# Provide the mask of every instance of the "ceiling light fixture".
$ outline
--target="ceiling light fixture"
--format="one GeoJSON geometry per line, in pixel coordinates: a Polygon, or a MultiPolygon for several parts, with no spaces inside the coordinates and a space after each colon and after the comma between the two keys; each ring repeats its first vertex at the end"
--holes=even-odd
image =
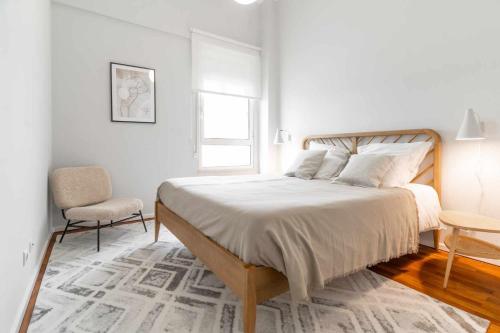
{"type": "Polygon", "coordinates": [[[236,2],[240,4],[245,5],[251,4],[257,1],[258,0],[235,0],[236,2]]]}

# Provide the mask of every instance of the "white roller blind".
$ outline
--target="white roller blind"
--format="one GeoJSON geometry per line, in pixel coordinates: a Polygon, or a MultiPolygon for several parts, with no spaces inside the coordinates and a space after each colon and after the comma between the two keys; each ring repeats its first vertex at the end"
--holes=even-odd
{"type": "Polygon", "coordinates": [[[199,91],[219,93],[254,98],[260,98],[261,94],[261,67],[260,52],[258,49],[207,35],[192,31],[192,84],[194,90],[199,91]]]}

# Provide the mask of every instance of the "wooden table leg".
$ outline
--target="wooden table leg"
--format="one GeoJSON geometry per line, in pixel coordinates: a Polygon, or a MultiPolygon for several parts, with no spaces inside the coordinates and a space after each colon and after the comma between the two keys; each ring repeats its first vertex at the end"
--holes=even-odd
{"type": "Polygon", "coordinates": [[[451,246],[449,250],[448,258],[447,263],[443,288],[447,288],[448,281],[453,261],[457,244],[459,233],[460,230],[456,228],[452,228],[452,235],[451,246]]]}

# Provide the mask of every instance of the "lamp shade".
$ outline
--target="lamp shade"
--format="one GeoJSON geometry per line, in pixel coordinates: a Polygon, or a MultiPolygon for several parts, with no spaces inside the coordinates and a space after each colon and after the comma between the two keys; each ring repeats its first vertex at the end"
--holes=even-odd
{"type": "Polygon", "coordinates": [[[276,132],[273,143],[278,145],[286,143],[291,141],[291,136],[289,132],[285,130],[277,129],[276,132]]]}
{"type": "Polygon", "coordinates": [[[485,139],[482,132],[480,120],[478,115],[471,109],[466,111],[463,121],[459,130],[456,137],[456,140],[481,140],[485,139]]]}

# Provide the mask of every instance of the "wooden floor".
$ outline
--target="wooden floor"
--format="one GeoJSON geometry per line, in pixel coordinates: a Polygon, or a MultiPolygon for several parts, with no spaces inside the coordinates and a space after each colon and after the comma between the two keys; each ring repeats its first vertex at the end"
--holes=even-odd
{"type": "Polygon", "coordinates": [[[373,271],[399,282],[411,288],[451,305],[490,320],[491,324],[488,333],[500,333],[500,267],[456,255],[447,289],[442,288],[447,257],[447,251],[436,251],[429,247],[421,246],[419,254],[409,255],[380,264],[372,268],[373,271]]]}
{"type": "MultiPolygon", "coordinates": [[[[422,245],[418,254],[405,256],[376,266],[370,269],[378,273],[444,302],[487,319],[493,322],[487,333],[500,333],[500,267],[456,255],[449,282],[448,287],[445,291],[442,286],[446,264],[447,252],[435,250],[422,245]]],[[[45,269],[57,236],[60,232],[53,235],[47,251],[33,291],[19,332],[23,333],[27,331],[45,269]]]]}

